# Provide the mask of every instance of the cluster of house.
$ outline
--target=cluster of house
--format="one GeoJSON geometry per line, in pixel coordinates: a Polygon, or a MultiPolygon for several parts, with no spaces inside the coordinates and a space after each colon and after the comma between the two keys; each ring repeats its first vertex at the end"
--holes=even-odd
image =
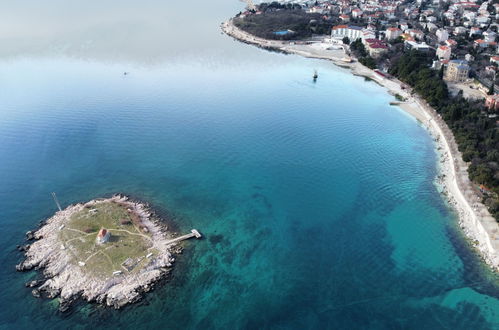
{"type": "MultiPolygon", "coordinates": [[[[279,0],[281,4],[291,3],[300,5],[302,9],[310,13],[320,13],[324,19],[337,22],[331,32],[331,41],[341,43],[346,36],[350,42],[360,39],[369,55],[377,60],[388,53],[395,43],[403,43],[405,49],[435,54],[434,69],[444,68],[444,79],[453,82],[462,82],[467,81],[471,71],[486,90],[494,84],[499,65],[499,46],[496,41],[499,28],[499,3],[495,0],[415,0],[411,1],[397,0],[279,0]]],[[[492,100],[488,102],[496,107],[492,100]]]]}
{"type": "MultiPolygon", "coordinates": [[[[360,39],[371,57],[378,58],[385,53],[388,52],[389,46],[388,42],[401,37],[404,41],[405,48],[409,50],[413,49],[426,52],[433,48],[424,42],[419,42],[424,35],[421,31],[408,28],[404,30],[398,27],[389,27],[381,34],[377,33],[373,25],[369,25],[365,28],[351,25],[340,25],[332,27],[331,38],[332,42],[342,42],[346,36],[350,41],[360,39]],[[382,40],[376,36],[383,35],[382,40]]],[[[463,82],[467,80],[469,76],[470,67],[467,60],[463,59],[450,59],[451,51],[451,46],[448,37],[448,32],[444,29],[438,29],[436,34],[437,38],[447,45],[440,45],[435,53],[439,60],[434,62],[434,68],[439,69],[443,64],[445,68],[444,75],[444,79],[451,82],[463,82]]],[[[498,62],[499,57],[494,57],[498,62]]]]}
{"type": "Polygon", "coordinates": [[[370,56],[374,58],[379,58],[380,56],[388,51],[388,46],[386,42],[376,37],[375,28],[373,25],[368,25],[367,28],[364,28],[356,26],[344,25],[339,25],[333,27],[331,31],[331,40],[335,42],[342,42],[346,36],[350,41],[361,40],[370,56]]]}
{"type": "Polygon", "coordinates": [[[449,0],[443,2],[439,0],[418,0],[408,3],[396,0],[363,0],[357,1],[335,0],[316,2],[308,10],[312,12],[331,13],[338,12],[342,24],[333,26],[330,39],[334,42],[340,42],[344,37],[348,37],[350,41],[360,39],[371,57],[378,58],[389,51],[392,41],[404,42],[404,49],[435,53],[436,59],[433,65],[433,69],[445,68],[444,79],[454,82],[463,82],[468,79],[470,71],[470,64],[478,64],[474,61],[477,54],[490,56],[490,65],[483,67],[474,68],[494,77],[498,69],[499,59],[495,54],[499,53],[497,38],[499,5],[492,0],[482,2],[478,0],[465,1],[461,0],[449,0]],[[473,55],[466,51],[474,47],[473,55]]]}

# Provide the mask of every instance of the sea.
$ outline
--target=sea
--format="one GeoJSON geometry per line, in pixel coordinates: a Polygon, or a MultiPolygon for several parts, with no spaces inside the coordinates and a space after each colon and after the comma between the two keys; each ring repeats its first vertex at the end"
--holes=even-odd
{"type": "Polygon", "coordinates": [[[49,0],[0,3],[0,208],[0,329],[499,329],[499,276],[490,271],[463,236],[454,211],[447,204],[435,184],[438,162],[434,141],[420,123],[390,103],[395,100],[384,88],[329,62],[267,51],[236,41],[220,32],[220,23],[244,9],[244,3],[233,0],[203,1],[113,0],[102,2],[49,0]],[[196,227],[205,237],[184,243],[184,252],[177,257],[171,277],[145,296],[141,302],[118,311],[79,301],[69,312],[59,313],[57,300],[35,299],[24,283],[40,276],[35,272],[17,273],[14,266],[23,259],[15,245],[25,244],[25,233],[58,210],[50,193],[55,192],[63,206],[121,192],[150,203],[165,219],[172,230],[181,235],[196,227]],[[315,69],[320,74],[316,82],[312,78],[315,69]]]}

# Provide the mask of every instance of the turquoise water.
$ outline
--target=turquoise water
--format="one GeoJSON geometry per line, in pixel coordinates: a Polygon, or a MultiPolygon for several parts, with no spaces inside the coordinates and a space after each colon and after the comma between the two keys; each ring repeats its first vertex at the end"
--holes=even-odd
{"type": "MultiPolygon", "coordinates": [[[[150,61],[141,54],[130,53],[111,59],[101,57],[102,52],[58,53],[6,57],[0,61],[0,222],[2,226],[0,282],[0,328],[249,328],[297,328],[375,329],[398,328],[439,329],[491,329],[499,327],[498,276],[490,273],[468,246],[457,228],[455,216],[446,206],[432,182],[436,174],[436,156],[431,138],[416,121],[388,103],[393,99],[382,88],[329,63],[261,51],[219,34],[218,23],[241,7],[228,1],[211,9],[209,18],[197,24],[209,27],[186,32],[204,35],[195,47],[180,48],[150,61]],[[37,274],[15,272],[14,265],[22,259],[14,246],[23,242],[24,233],[56,210],[49,193],[55,190],[64,205],[122,191],[151,202],[184,232],[197,227],[206,239],[188,242],[184,254],[178,258],[171,280],[148,295],[142,303],[116,312],[93,305],[78,305],[68,314],[59,314],[55,302],[36,300],[23,284],[37,274]],[[320,73],[316,84],[311,77],[315,68],[320,73]]],[[[173,8],[171,15],[185,15],[184,8],[173,8]]]]}

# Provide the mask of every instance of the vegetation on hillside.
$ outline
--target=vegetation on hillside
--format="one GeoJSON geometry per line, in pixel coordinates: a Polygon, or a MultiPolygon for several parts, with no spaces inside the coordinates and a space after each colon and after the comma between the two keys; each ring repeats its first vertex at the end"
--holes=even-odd
{"type": "Polygon", "coordinates": [[[325,19],[323,15],[316,13],[307,13],[298,5],[289,4],[285,5],[274,2],[269,4],[263,3],[258,6],[259,14],[252,13],[249,15],[237,15],[234,19],[234,24],[239,28],[258,37],[277,40],[293,40],[309,38],[314,34],[330,34],[332,21],[325,19]],[[286,34],[276,34],[275,32],[288,30],[293,32],[286,34]]]}
{"type": "Polygon", "coordinates": [[[431,56],[417,52],[408,52],[400,57],[390,68],[390,73],[414,87],[415,91],[425,99],[442,117],[453,132],[457,143],[465,161],[470,163],[468,171],[471,180],[490,189],[491,193],[485,195],[484,202],[494,217],[499,220],[499,129],[497,123],[497,118],[490,114],[484,106],[483,101],[470,101],[463,98],[461,93],[454,97],[450,96],[445,83],[442,79],[440,71],[430,70],[431,56]]]}

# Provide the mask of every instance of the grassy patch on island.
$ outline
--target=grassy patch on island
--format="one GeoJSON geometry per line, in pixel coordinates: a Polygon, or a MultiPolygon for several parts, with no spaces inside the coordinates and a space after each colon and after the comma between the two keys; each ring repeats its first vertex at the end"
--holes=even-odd
{"type": "Polygon", "coordinates": [[[152,248],[153,244],[150,235],[139,228],[133,218],[132,213],[128,212],[125,206],[115,202],[104,202],[88,207],[72,215],[68,223],[60,230],[59,237],[61,241],[61,248],[67,249],[72,257],[72,263],[81,267],[85,272],[89,272],[98,277],[110,277],[115,271],[130,272],[136,272],[149,263],[147,255],[152,252],[154,256],[159,252],[152,248]],[[96,238],[101,227],[107,229],[111,235],[106,243],[96,244],[96,238]]]}

